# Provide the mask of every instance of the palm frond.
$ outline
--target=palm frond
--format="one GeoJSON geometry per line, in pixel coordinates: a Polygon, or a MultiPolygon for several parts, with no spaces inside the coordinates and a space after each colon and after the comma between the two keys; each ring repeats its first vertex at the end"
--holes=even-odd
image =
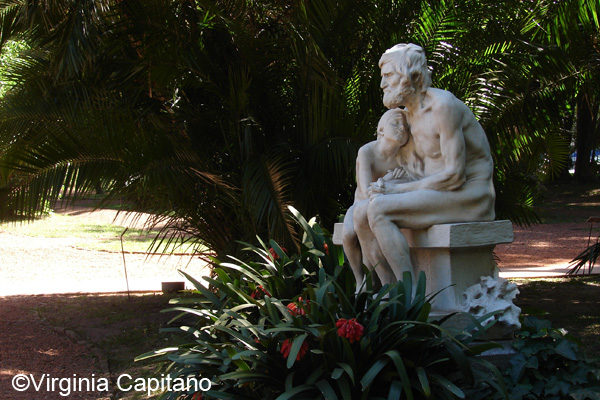
{"type": "Polygon", "coordinates": [[[292,160],[287,159],[284,155],[275,151],[270,155],[266,155],[262,157],[248,160],[243,167],[242,178],[242,189],[245,207],[251,210],[255,226],[268,226],[268,237],[273,239],[282,244],[291,243],[298,247],[298,233],[294,227],[295,223],[287,208],[291,205],[292,181],[296,167],[292,160]]]}

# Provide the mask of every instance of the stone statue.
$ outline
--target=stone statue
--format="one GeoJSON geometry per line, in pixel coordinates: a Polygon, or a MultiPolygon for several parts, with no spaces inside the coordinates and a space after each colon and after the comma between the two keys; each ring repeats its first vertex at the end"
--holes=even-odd
{"type": "Polygon", "coordinates": [[[343,246],[359,285],[362,281],[362,264],[375,271],[382,284],[390,283],[401,279],[404,271],[413,272],[409,245],[400,228],[420,229],[439,224],[493,221],[495,196],[493,184],[493,165],[488,141],[482,128],[469,108],[448,91],[430,87],[431,80],[423,48],[413,44],[398,44],[385,52],[379,62],[382,77],[383,103],[390,110],[383,115],[378,128],[378,140],[361,147],[357,160],[357,186],[355,202],[346,215],[344,222],[343,246]],[[397,133],[393,134],[393,123],[397,124],[397,133]]]}
{"type": "Polygon", "coordinates": [[[464,310],[477,317],[483,317],[491,311],[502,311],[480,323],[486,324],[495,319],[496,323],[494,328],[498,337],[505,337],[521,327],[519,317],[521,309],[514,305],[513,301],[519,293],[517,285],[502,278],[495,279],[491,276],[481,277],[480,282],[466,289],[463,294],[464,304],[464,310]]]}

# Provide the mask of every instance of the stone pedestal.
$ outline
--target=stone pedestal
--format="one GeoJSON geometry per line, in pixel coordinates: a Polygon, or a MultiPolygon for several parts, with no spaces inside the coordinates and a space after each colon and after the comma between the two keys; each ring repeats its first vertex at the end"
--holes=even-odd
{"type": "MultiPolygon", "coordinates": [[[[429,228],[416,230],[401,229],[411,248],[411,258],[416,276],[421,270],[426,273],[428,293],[441,291],[432,302],[432,314],[446,314],[457,311],[468,311],[477,315],[478,311],[482,313],[492,311],[485,305],[490,303],[487,292],[502,290],[497,288],[490,289],[487,283],[482,284],[482,277],[489,277],[493,280],[498,281],[498,270],[493,254],[493,250],[497,244],[513,242],[512,222],[506,220],[489,222],[459,223],[436,225],[429,228]],[[473,287],[470,292],[482,291],[468,296],[464,292],[473,287]],[[478,300],[486,304],[477,304],[478,300]]],[[[342,244],[343,223],[335,224],[333,240],[334,244],[342,244]]],[[[505,297],[500,292],[499,297],[505,297]]]]}

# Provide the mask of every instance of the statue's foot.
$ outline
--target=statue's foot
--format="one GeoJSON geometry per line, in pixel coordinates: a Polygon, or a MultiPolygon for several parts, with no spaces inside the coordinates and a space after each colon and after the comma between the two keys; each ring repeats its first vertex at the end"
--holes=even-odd
{"type": "MultiPolygon", "coordinates": [[[[384,300],[389,300],[390,296],[389,292],[385,294],[384,294],[381,299],[384,300]]],[[[374,293],[372,297],[374,298],[372,299],[377,299],[379,295],[379,293],[375,292],[377,293],[374,293]]]]}
{"type": "Polygon", "coordinates": [[[366,285],[364,277],[359,283],[357,280],[357,283],[355,293],[357,295],[366,291],[366,285]]]}

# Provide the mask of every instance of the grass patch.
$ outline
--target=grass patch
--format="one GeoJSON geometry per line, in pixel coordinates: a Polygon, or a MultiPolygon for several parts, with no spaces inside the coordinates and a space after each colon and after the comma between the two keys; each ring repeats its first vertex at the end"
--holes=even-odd
{"type": "Polygon", "coordinates": [[[124,227],[107,223],[94,222],[73,216],[56,214],[51,214],[47,217],[30,222],[0,224],[0,230],[31,237],[46,238],[69,238],[78,239],[73,241],[74,246],[90,250],[121,252],[121,235],[123,239],[123,249],[127,252],[145,253],[149,251],[167,253],[175,252],[184,253],[192,250],[188,245],[179,246],[174,242],[167,246],[161,245],[159,249],[150,248],[154,239],[159,234],[158,230],[127,229],[124,227]]]}
{"type": "MultiPolygon", "coordinates": [[[[31,222],[5,223],[0,225],[0,229],[17,234],[33,237],[62,238],[98,238],[119,237],[126,228],[116,225],[90,222],[73,216],[56,214],[50,214],[49,216],[31,222]]],[[[142,234],[141,230],[130,230],[132,234],[142,234]]]]}
{"type": "Polygon", "coordinates": [[[166,246],[162,245],[157,249],[152,243],[156,234],[153,237],[152,232],[149,234],[144,234],[136,235],[135,233],[128,235],[124,235],[123,240],[123,248],[120,238],[100,238],[92,241],[88,240],[75,242],[73,246],[90,250],[118,252],[122,252],[122,248],[125,252],[144,253],[160,253],[164,254],[181,253],[190,254],[194,252],[193,246],[172,244],[166,246]]]}

